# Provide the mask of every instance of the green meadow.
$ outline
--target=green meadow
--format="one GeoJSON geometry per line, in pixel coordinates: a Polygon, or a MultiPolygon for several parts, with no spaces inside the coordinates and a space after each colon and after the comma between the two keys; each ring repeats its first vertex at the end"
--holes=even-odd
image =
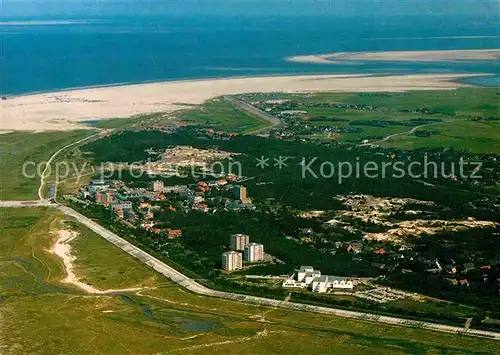
{"type": "Polygon", "coordinates": [[[228,132],[235,132],[241,134],[246,134],[264,129],[270,125],[269,122],[257,116],[251,115],[244,111],[237,108],[230,102],[222,98],[218,98],[206,101],[203,105],[197,106],[193,106],[184,110],[179,113],[179,119],[186,123],[194,125],[201,125],[228,132]]]}
{"type": "Polygon", "coordinates": [[[308,136],[309,138],[332,139],[343,143],[358,144],[366,139],[370,142],[389,147],[410,149],[419,148],[451,148],[464,150],[473,153],[500,153],[500,90],[491,88],[462,88],[455,90],[425,91],[411,91],[404,93],[328,93],[306,94],[256,94],[246,95],[248,101],[285,99],[308,105],[307,107],[297,107],[296,109],[306,110],[309,118],[307,124],[314,127],[362,128],[361,132],[318,134],[308,136]],[[353,108],[315,107],[310,105],[319,103],[362,105],[374,106],[373,110],[365,110],[353,108]],[[416,126],[409,123],[413,120],[439,120],[417,129],[415,133],[409,131],[416,126]],[[378,121],[393,122],[385,126],[373,125],[378,121]],[[378,142],[391,134],[396,136],[382,142],[378,142]]]}
{"type": "Polygon", "coordinates": [[[263,307],[205,297],[187,292],[75,222],[68,220],[56,210],[41,208],[23,208],[19,209],[0,209],[0,326],[0,350],[2,354],[253,354],[459,354],[496,354],[500,349],[498,342],[487,340],[384,325],[316,314],[263,307]],[[79,279],[102,290],[130,288],[141,288],[132,292],[115,292],[105,295],[90,295],[68,284],[60,283],[65,276],[65,269],[61,260],[49,252],[59,229],[72,229],[80,234],[71,242],[74,270],[79,279]]]}
{"type": "Polygon", "coordinates": [[[51,155],[64,146],[79,140],[94,133],[94,131],[81,131],[59,132],[43,132],[39,133],[23,132],[16,132],[0,135],[0,200],[27,200],[38,199],[38,190],[40,183],[40,175],[37,170],[43,171],[44,166],[43,163],[48,161],[51,155]],[[35,164],[27,165],[25,169],[26,174],[23,173],[23,167],[26,162],[32,162],[35,164]]]}

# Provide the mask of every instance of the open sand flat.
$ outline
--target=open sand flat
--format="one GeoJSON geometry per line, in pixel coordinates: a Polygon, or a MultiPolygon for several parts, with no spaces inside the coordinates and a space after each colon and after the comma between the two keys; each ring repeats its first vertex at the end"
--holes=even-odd
{"type": "Polygon", "coordinates": [[[61,282],[73,285],[90,294],[110,294],[118,292],[129,292],[142,290],[142,287],[123,289],[117,289],[101,290],[81,281],[76,275],[74,271],[74,262],[76,259],[72,254],[71,242],[79,236],[77,232],[66,230],[59,230],[57,233],[58,237],[56,242],[50,252],[56,255],[62,259],[66,273],[66,278],[61,282]]]}
{"type": "Polygon", "coordinates": [[[467,85],[453,81],[467,77],[479,75],[477,74],[439,74],[433,75],[382,76],[343,75],[316,75],[237,78],[155,83],[82,89],[58,92],[11,97],[1,101],[0,130],[8,131],[17,130],[36,131],[59,130],[69,130],[88,127],[79,121],[97,120],[127,117],[146,113],[169,112],[186,108],[178,103],[191,104],[200,104],[211,98],[222,95],[257,92],[374,92],[378,91],[395,92],[412,90],[453,89],[467,85]]]}
{"type": "Polygon", "coordinates": [[[295,56],[286,58],[287,61],[305,63],[328,64],[344,64],[350,61],[354,62],[359,61],[396,61],[419,62],[445,62],[468,61],[492,61],[500,59],[500,49],[486,49],[484,50],[448,50],[426,51],[404,51],[382,52],[345,52],[326,54],[295,56]]]}

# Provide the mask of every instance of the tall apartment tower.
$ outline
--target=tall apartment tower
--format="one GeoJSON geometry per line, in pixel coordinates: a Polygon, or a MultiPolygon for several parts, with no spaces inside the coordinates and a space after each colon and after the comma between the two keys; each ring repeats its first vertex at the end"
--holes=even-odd
{"type": "Polygon", "coordinates": [[[262,261],[264,258],[264,247],[262,244],[254,243],[250,243],[245,246],[244,251],[244,259],[247,261],[251,262],[255,262],[262,261]]]}
{"type": "Polygon", "coordinates": [[[242,254],[236,251],[227,251],[229,252],[224,252],[222,255],[222,269],[226,271],[230,271],[237,270],[242,268],[242,254]]]}
{"type": "Polygon", "coordinates": [[[153,191],[156,192],[163,192],[164,188],[164,184],[163,181],[154,181],[153,184],[153,191]]]}
{"type": "Polygon", "coordinates": [[[236,186],[234,186],[232,190],[233,197],[239,200],[245,201],[246,199],[247,201],[247,191],[246,187],[238,185],[236,186]]]}
{"type": "Polygon", "coordinates": [[[230,244],[231,250],[242,251],[244,250],[245,245],[249,244],[249,237],[248,235],[240,234],[232,234],[230,238],[230,244]]]}

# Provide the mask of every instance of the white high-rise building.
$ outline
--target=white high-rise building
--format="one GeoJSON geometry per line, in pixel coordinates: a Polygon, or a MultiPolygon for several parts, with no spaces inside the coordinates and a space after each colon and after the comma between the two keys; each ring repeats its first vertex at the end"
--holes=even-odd
{"type": "Polygon", "coordinates": [[[248,243],[244,248],[244,256],[245,260],[251,262],[255,262],[262,261],[264,258],[264,247],[262,244],[254,243],[248,243]]]}
{"type": "Polygon", "coordinates": [[[222,255],[222,269],[226,271],[230,271],[237,270],[242,268],[242,254],[236,251],[227,251],[229,252],[224,252],[222,255]]]}
{"type": "Polygon", "coordinates": [[[235,235],[231,235],[230,242],[231,250],[242,251],[244,250],[245,245],[249,244],[249,237],[248,235],[240,234],[233,234],[235,235]]]}
{"type": "Polygon", "coordinates": [[[156,192],[163,192],[164,190],[164,185],[163,181],[157,181],[153,182],[153,191],[156,192]]]}

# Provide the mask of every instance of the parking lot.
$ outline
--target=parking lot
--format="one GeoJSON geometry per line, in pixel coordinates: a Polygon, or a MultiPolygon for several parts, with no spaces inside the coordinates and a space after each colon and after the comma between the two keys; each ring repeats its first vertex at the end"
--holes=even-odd
{"type": "Polygon", "coordinates": [[[386,287],[375,287],[375,288],[367,290],[362,291],[358,291],[354,293],[356,297],[367,299],[376,302],[380,303],[384,303],[398,300],[412,297],[416,295],[416,294],[403,291],[386,287]]]}

